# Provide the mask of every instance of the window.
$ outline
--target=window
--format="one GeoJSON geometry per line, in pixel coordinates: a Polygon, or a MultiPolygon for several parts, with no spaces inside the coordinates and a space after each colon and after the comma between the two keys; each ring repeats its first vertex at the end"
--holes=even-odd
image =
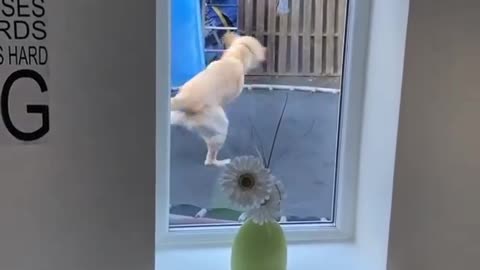
{"type": "MultiPolygon", "coordinates": [[[[170,153],[170,225],[171,229],[237,223],[243,210],[228,202],[217,181],[223,165],[208,164],[207,147],[217,148],[219,162],[245,155],[259,157],[267,168],[284,183],[288,196],[283,203],[282,223],[291,224],[320,224],[332,226],[335,222],[338,146],[340,120],[343,92],[359,90],[342,89],[345,29],[348,0],[321,1],[317,0],[287,1],[288,9],[284,14],[276,1],[259,0],[253,1],[221,0],[209,1],[182,1],[172,2],[171,12],[172,50],[171,73],[173,87],[172,96],[177,94],[175,90],[214,61],[220,59],[225,46],[222,39],[228,30],[257,38],[266,49],[266,60],[260,66],[246,72],[244,89],[238,98],[223,106],[228,120],[224,126],[212,122],[217,120],[213,117],[201,123],[191,117],[200,127],[192,129],[186,128],[185,123],[172,123],[170,153]],[[219,136],[202,133],[202,129],[209,129],[206,133],[226,133],[219,136]],[[212,147],[210,140],[216,140],[212,147]]],[[[213,74],[209,81],[226,74],[213,74]]],[[[221,88],[212,91],[226,91],[221,88]]],[[[184,116],[183,112],[174,112],[184,116]]]]}
{"type": "MultiPolygon", "coordinates": [[[[219,1],[208,1],[203,5],[184,7],[180,10],[193,10],[199,14],[193,23],[198,24],[197,37],[188,37],[187,45],[174,40],[185,40],[185,30],[176,28],[178,21],[189,17],[176,14],[175,2],[172,2],[171,19],[157,16],[162,25],[170,24],[171,52],[171,65],[165,65],[165,52],[160,53],[157,73],[160,78],[157,99],[158,108],[157,133],[158,222],[157,231],[162,243],[195,242],[226,242],[234,235],[241,210],[229,205],[217,186],[219,166],[204,166],[206,147],[199,135],[182,127],[170,127],[169,97],[176,95],[175,83],[183,81],[175,76],[178,59],[188,59],[188,70],[181,70],[186,77],[194,75],[212,60],[219,49],[216,43],[224,30],[229,30],[239,26],[241,33],[256,36],[267,48],[267,63],[250,72],[246,79],[246,86],[239,98],[225,107],[230,124],[226,141],[219,153],[220,159],[244,155],[258,155],[266,159],[273,173],[284,182],[289,198],[284,205],[285,216],[283,220],[289,240],[350,239],[353,235],[356,222],[356,201],[361,139],[361,133],[364,127],[364,90],[370,19],[368,2],[332,0],[318,1],[289,1],[289,15],[278,16],[269,4],[275,1],[238,1],[236,12],[224,11],[220,14],[237,14],[238,19],[220,20],[220,29],[203,25],[213,21],[208,19],[209,6],[219,1]],[[165,74],[170,74],[172,91],[165,92],[165,74]],[[188,45],[196,48],[190,51],[183,47],[188,45]],[[297,33],[290,33],[299,23],[297,33]],[[242,6],[242,2],[250,3],[254,6],[242,6]],[[295,22],[295,14],[303,16],[295,22]]],[[[163,36],[159,40],[165,41],[163,36]]]]}
{"type": "MultiPolygon", "coordinates": [[[[226,47],[222,38],[228,30],[257,38],[266,49],[266,60],[260,66],[246,72],[244,88],[239,97],[223,107],[228,119],[224,135],[218,145],[218,161],[247,155],[259,157],[267,168],[284,183],[288,196],[282,203],[282,213],[281,222],[294,230],[325,230],[335,237],[346,236],[349,232],[348,224],[354,213],[348,209],[354,197],[339,199],[339,191],[354,193],[354,180],[341,178],[341,171],[351,166],[354,171],[358,141],[350,144],[349,149],[344,149],[349,141],[358,140],[359,132],[343,116],[349,108],[353,111],[360,109],[362,88],[343,83],[353,74],[348,74],[352,59],[344,58],[347,29],[354,27],[348,19],[348,0],[315,0],[287,1],[288,9],[283,14],[276,1],[258,0],[254,1],[212,0],[206,1],[185,1],[171,2],[171,96],[176,96],[179,87],[221,56],[226,47]],[[352,153],[351,157],[342,157],[342,151],[352,153]],[[350,136],[341,137],[348,128],[350,136]],[[344,225],[343,231],[337,230],[344,225]]],[[[218,179],[224,164],[206,164],[208,139],[204,137],[201,128],[212,128],[208,121],[217,121],[213,118],[193,129],[184,123],[171,123],[170,135],[169,220],[169,231],[184,232],[195,230],[228,231],[227,227],[236,227],[243,210],[229,202],[222,191],[218,179]]],[[[214,74],[212,80],[225,74],[214,74]]],[[[361,115],[358,110],[350,116],[361,115]]]]}

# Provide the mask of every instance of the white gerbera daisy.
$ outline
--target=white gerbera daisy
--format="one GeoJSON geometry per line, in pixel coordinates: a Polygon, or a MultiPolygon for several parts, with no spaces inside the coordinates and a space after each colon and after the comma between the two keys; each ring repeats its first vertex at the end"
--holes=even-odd
{"type": "Polygon", "coordinates": [[[281,215],[281,202],[284,197],[283,184],[279,181],[275,181],[275,187],[270,195],[269,199],[264,202],[260,207],[254,208],[248,210],[243,214],[240,219],[247,220],[251,219],[254,223],[261,225],[268,222],[275,222],[281,215]]]}
{"type": "Polygon", "coordinates": [[[269,170],[264,167],[262,162],[260,159],[253,156],[242,156],[233,159],[229,164],[227,164],[220,178],[220,184],[223,190],[234,204],[244,208],[257,208],[269,198],[271,192],[274,187],[274,179],[269,170]]]}

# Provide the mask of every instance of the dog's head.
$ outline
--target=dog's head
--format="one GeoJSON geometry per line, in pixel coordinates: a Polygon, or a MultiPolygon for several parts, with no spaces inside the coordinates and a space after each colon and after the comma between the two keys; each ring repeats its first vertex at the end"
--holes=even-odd
{"type": "Polygon", "coordinates": [[[234,57],[240,60],[244,65],[246,72],[257,67],[266,60],[266,49],[256,38],[249,36],[239,36],[233,33],[227,33],[224,37],[224,42],[227,49],[224,56],[230,57],[234,57]]]}

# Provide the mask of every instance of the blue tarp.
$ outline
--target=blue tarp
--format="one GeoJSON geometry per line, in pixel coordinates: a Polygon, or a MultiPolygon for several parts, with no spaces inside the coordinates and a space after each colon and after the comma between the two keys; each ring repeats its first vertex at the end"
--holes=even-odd
{"type": "Polygon", "coordinates": [[[201,12],[201,2],[189,0],[176,0],[172,2],[171,18],[171,83],[174,88],[182,85],[191,78],[205,68],[204,42],[202,30],[203,31],[201,12]]]}
{"type": "MultiPolygon", "coordinates": [[[[219,42],[225,31],[211,30],[205,33],[205,39],[203,33],[201,0],[196,1],[192,0],[177,0],[172,1],[171,20],[171,83],[173,88],[178,88],[195,75],[204,69],[206,65],[218,57],[220,53],[204,53],[204,48],[209,48],[222,49],[223,45],[219,42]]],[[[237,0],[217,0],[212,2],[218,7],[229,26],[233,26],[237,25],[237,0]]],[[[225,26],[222,20],[210,5],[205,12],[206,16],[205,20],[205,24],[211,26],[225,26]]]]}

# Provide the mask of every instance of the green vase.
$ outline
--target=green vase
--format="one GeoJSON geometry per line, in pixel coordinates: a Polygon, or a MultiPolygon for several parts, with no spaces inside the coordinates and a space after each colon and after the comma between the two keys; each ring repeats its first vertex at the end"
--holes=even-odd
{"type": "Polygon", "coordinates": [[[235,239],[232,247],[231,262],[231,270],[286,270],[287,258],[287,247],[283,231],[280,225],[276,222],[271,222],[260,225],[250,220],[242,225],[235,239]]]}

